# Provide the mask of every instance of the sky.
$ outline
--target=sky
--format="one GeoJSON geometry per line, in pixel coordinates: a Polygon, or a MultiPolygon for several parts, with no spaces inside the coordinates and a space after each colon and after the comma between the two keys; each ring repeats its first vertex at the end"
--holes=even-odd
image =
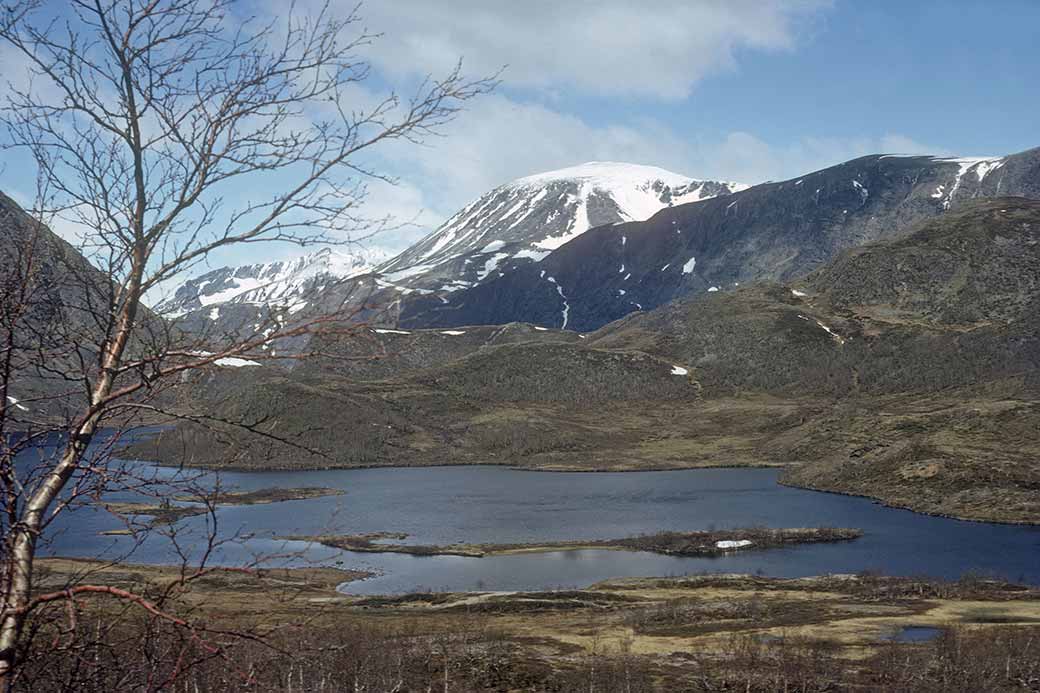
{"type": "MultiPolygon", "coordinates": [[[[377,165],[398,179],[396,187],[372,182],[365,210],[372,218],[387,214],[416,222],[371,241],[383,252],[398,252],[484,192],[518,177],[594,160],[651,164],[693,177],[755,183],[789,178],[869,153],[923,153],[944,156],[1003,155],[1040,145],[1038,73],[1040,69],[1040,2],[1030,0],[657,0],[652,3],[616,0],[527,0],[520,2],[473,0],[370,0],[359,9],[366,27],[383,35],[362,53],[372,66],[372,77],[358,98],[371,98],[392,87],[406,94],[423,76],[445,74],[460,58],[467,75],[501,74],[501,84],[493,94],[476,99],[441,135],[422,146],[394,146],[378,153],[377,165]]],[[[213,266],[298,254],[298,248],[247,249],[213,258],[213,266]]],[[[20,198],[29,193],[26,181],[12,174],[24,167],[7,165],[0,174],[0,188],[20,198]]],[[[257,14],[277,16],[284,2],[250,0],[257,14]]],[[[17,62],[0,47],[0,57],[17,79],[17,62]]],[[[304,9],[316,7],[319,0],[299,0],[304,9]]]]}

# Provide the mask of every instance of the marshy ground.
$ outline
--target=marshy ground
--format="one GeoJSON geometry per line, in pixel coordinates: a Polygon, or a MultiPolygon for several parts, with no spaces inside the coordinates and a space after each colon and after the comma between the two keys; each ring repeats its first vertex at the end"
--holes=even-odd
{"type": "MultiPolygon", "coordinates": [[[[365,575],[325,568],[271,571],[261,574],[215,573],[197,582],[180,599],[195,618],[216,620],[223,627],[261,624],[267,627],[291,624],[299,642],[314,645],[315,652],[299,650],[297,655],[318,670],[327,665],[319,653],[351,634],[384,652],[426,643],[431,647],[422,672],[448,666],[459,690],[561,690],[596,679],[595,690],[779,690],[796,684],[807,690],[1033,690],[1040,677],[1040,589],[968,576],[954,582],[864,574],[781,579],[742,575],[713,575],[608,580],[581,590],[536,592],[431,593],[359,598],[338,592],[336,586],[365,575]],[[930,628],[922,642],[898,642],[895,637],[907,628],[930,628]]],[[[40,575],[40,590],[59,588],[73,573],[145,592],[161,588],[177,577],[176,569],[139,566],[110,567],[85,561],[49,559],[40,575]]]]}

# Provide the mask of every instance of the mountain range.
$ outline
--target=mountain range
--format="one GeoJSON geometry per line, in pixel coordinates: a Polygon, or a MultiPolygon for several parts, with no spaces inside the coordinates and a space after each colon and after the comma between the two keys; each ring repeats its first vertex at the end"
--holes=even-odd
{"type": "Polygon", "coordinates": [[[198,306],[184,318],[190,329],[223,333],[250,327],[268,294],[291,311],[310,309],[319,312],[341,307],[364,320],[390,327],[426,328],[522,322],[567,329],[592,330],[634,311],[648,310],[690,293],[725,291],[754,280],[786,280],[807,273],[847,249],[876,240],[897,238],[919,221],[942,214],[970,200],[1001,195],[1040,196],[1040,148],[1004,157],[972,158],[884,155],[864,157],[789,180],[753,186],[691,179],[656,168],[623,164],[593,163],[520,179],[491,191],[460,211],[434,232],[399,255],[383,263],[330,263],[328,271],[308,275],[308,282],[283,283],[279,267],[266,290],[265,265],[216,270],[178,288],[174,313],[198,306]],[[226,278],[247,277],[231,292],[226,278]],[[244,316],[236,305],[253,306],[244,316]],[[208,294],[195,295],[200,284],[208,294]]]}
{"type": "Polygon", "coordinates": [[[272,309],[285,309],[290,316],[305,309],[321,313],[336,309],[358,314],[359,318],[391,324],[412,298],[426,297],[445,305],[453,293],[477,286],[518,267],[535,265],[555,250],[594,227],[643,220],[668,207],[731,194],[748,188],[747,184],[693,179],[655,167],[607,162],[590,163],[522,178],[493,189],[468,205],[427,236],[395,257],[381,260],[364,249],[350,249],[355,255],[326,249],[294,261],[220,268],[184,282],[159,307],[160,312],[178,318],[185,330],[218,334],[247,331],[251,325],[263,323],[272,309]]]}
{"type": "Polygon", "coordinates": [[[662,210],[646,221],[601,226],[556,249],[537,264],[512,268],[475,286],[446,295],[409,297],[400,310],[400,326],[427,327],[519,321],[578,330],[593,330],[636,310],[648,310],[687,294],[730,290],[743,283],[763,280],[786,281],[811,271],[845,250],[868,242],[899,237],[916,223],[944,213],[972,199],[1001,195],[1040,196],[1040,149],[1011,156],[985,159],[944,159],[931,157],[873,156],[860,158],[787,181],[757,185],[734,194],[662,210]]]}

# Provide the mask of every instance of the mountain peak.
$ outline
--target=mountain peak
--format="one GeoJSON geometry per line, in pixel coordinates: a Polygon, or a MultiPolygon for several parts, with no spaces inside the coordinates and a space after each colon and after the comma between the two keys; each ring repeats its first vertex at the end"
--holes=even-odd
{"type": "Polygon", "coordinates": [[[578,180],[608,187],[622,186],[657,181],[672,186],[685,186],[698,181],[687,176],[653,166],[621,162],[603,161],[591,161],[577,165],[526,176],[506,184],[504,187],[519,187],[535,185],[542,185],[556,181],[578,180]]]}
{"type": "Polygon", "coordinates": [[[406,280],[409,285],[424,284],[427,289],[456,290],[482,280],[510,262],[538,262],[550,252],[594,227],[623,222],[646,220],[665,207],[703,200],[741,190],[749,186],[729,182],[698,180],[653,166],[607,161],[592,161],[578,165],[522,177],[493,189],[464,208],[431,234],[380,268],[393,281],[406,280]]]}

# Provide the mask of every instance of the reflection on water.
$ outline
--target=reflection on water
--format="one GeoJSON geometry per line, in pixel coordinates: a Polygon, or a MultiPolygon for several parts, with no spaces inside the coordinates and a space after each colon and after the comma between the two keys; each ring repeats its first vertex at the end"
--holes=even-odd
{"type": "MultiPolygon", "coordinates": [[[[538,473],[486,466],[221,474],[222,484],[246,490],[274,487],[324,486],[346,490],[346,495],[264,505],[221,508],[217,515],[223,533],[245,532],[251,537],[244,543],[222,547],[217,558],[226,563],[240,562],[255,554],[302,550],[307,560],[375,571],[378,577],[344,586],[351,593],[381,593],[423,590],[518,590],[584,586],[609,577],[678,575],[697,572],[736,572],[783,576],[874,570],[892,574],[956,577],[970,570],[1040,585],[1040,528],[964,522],[886,508],[869,500],[782,487],[773,469],[717,469],[629,473],[538,473]],[[405,532],[414,544],[549,541],[616,538],[661,531],[757,526],[777,527],[838,526],[862,528],[866,535],[853,542],[730,554],[715,558],[690,558],[601,550],[570,551],[477,558],[354,553],[278,540],[277,536],[337,533],[405,532]]],[[[63,516],[47,552],[67,556],[118,555],[132,545],[128,537],[98,536],[101,531],[121,526],[105,512],[88,509],[63,516]]],[[[170,545],[154,537],[135,550],[131,558],[138,562],[170,562],[170,545]]],[[[205,517],[183,520],[183,526],[198,539],[205,535],[205,517]]],[[[155,468],[158,475],[175,475],[175,471],[155,468]]]]}

